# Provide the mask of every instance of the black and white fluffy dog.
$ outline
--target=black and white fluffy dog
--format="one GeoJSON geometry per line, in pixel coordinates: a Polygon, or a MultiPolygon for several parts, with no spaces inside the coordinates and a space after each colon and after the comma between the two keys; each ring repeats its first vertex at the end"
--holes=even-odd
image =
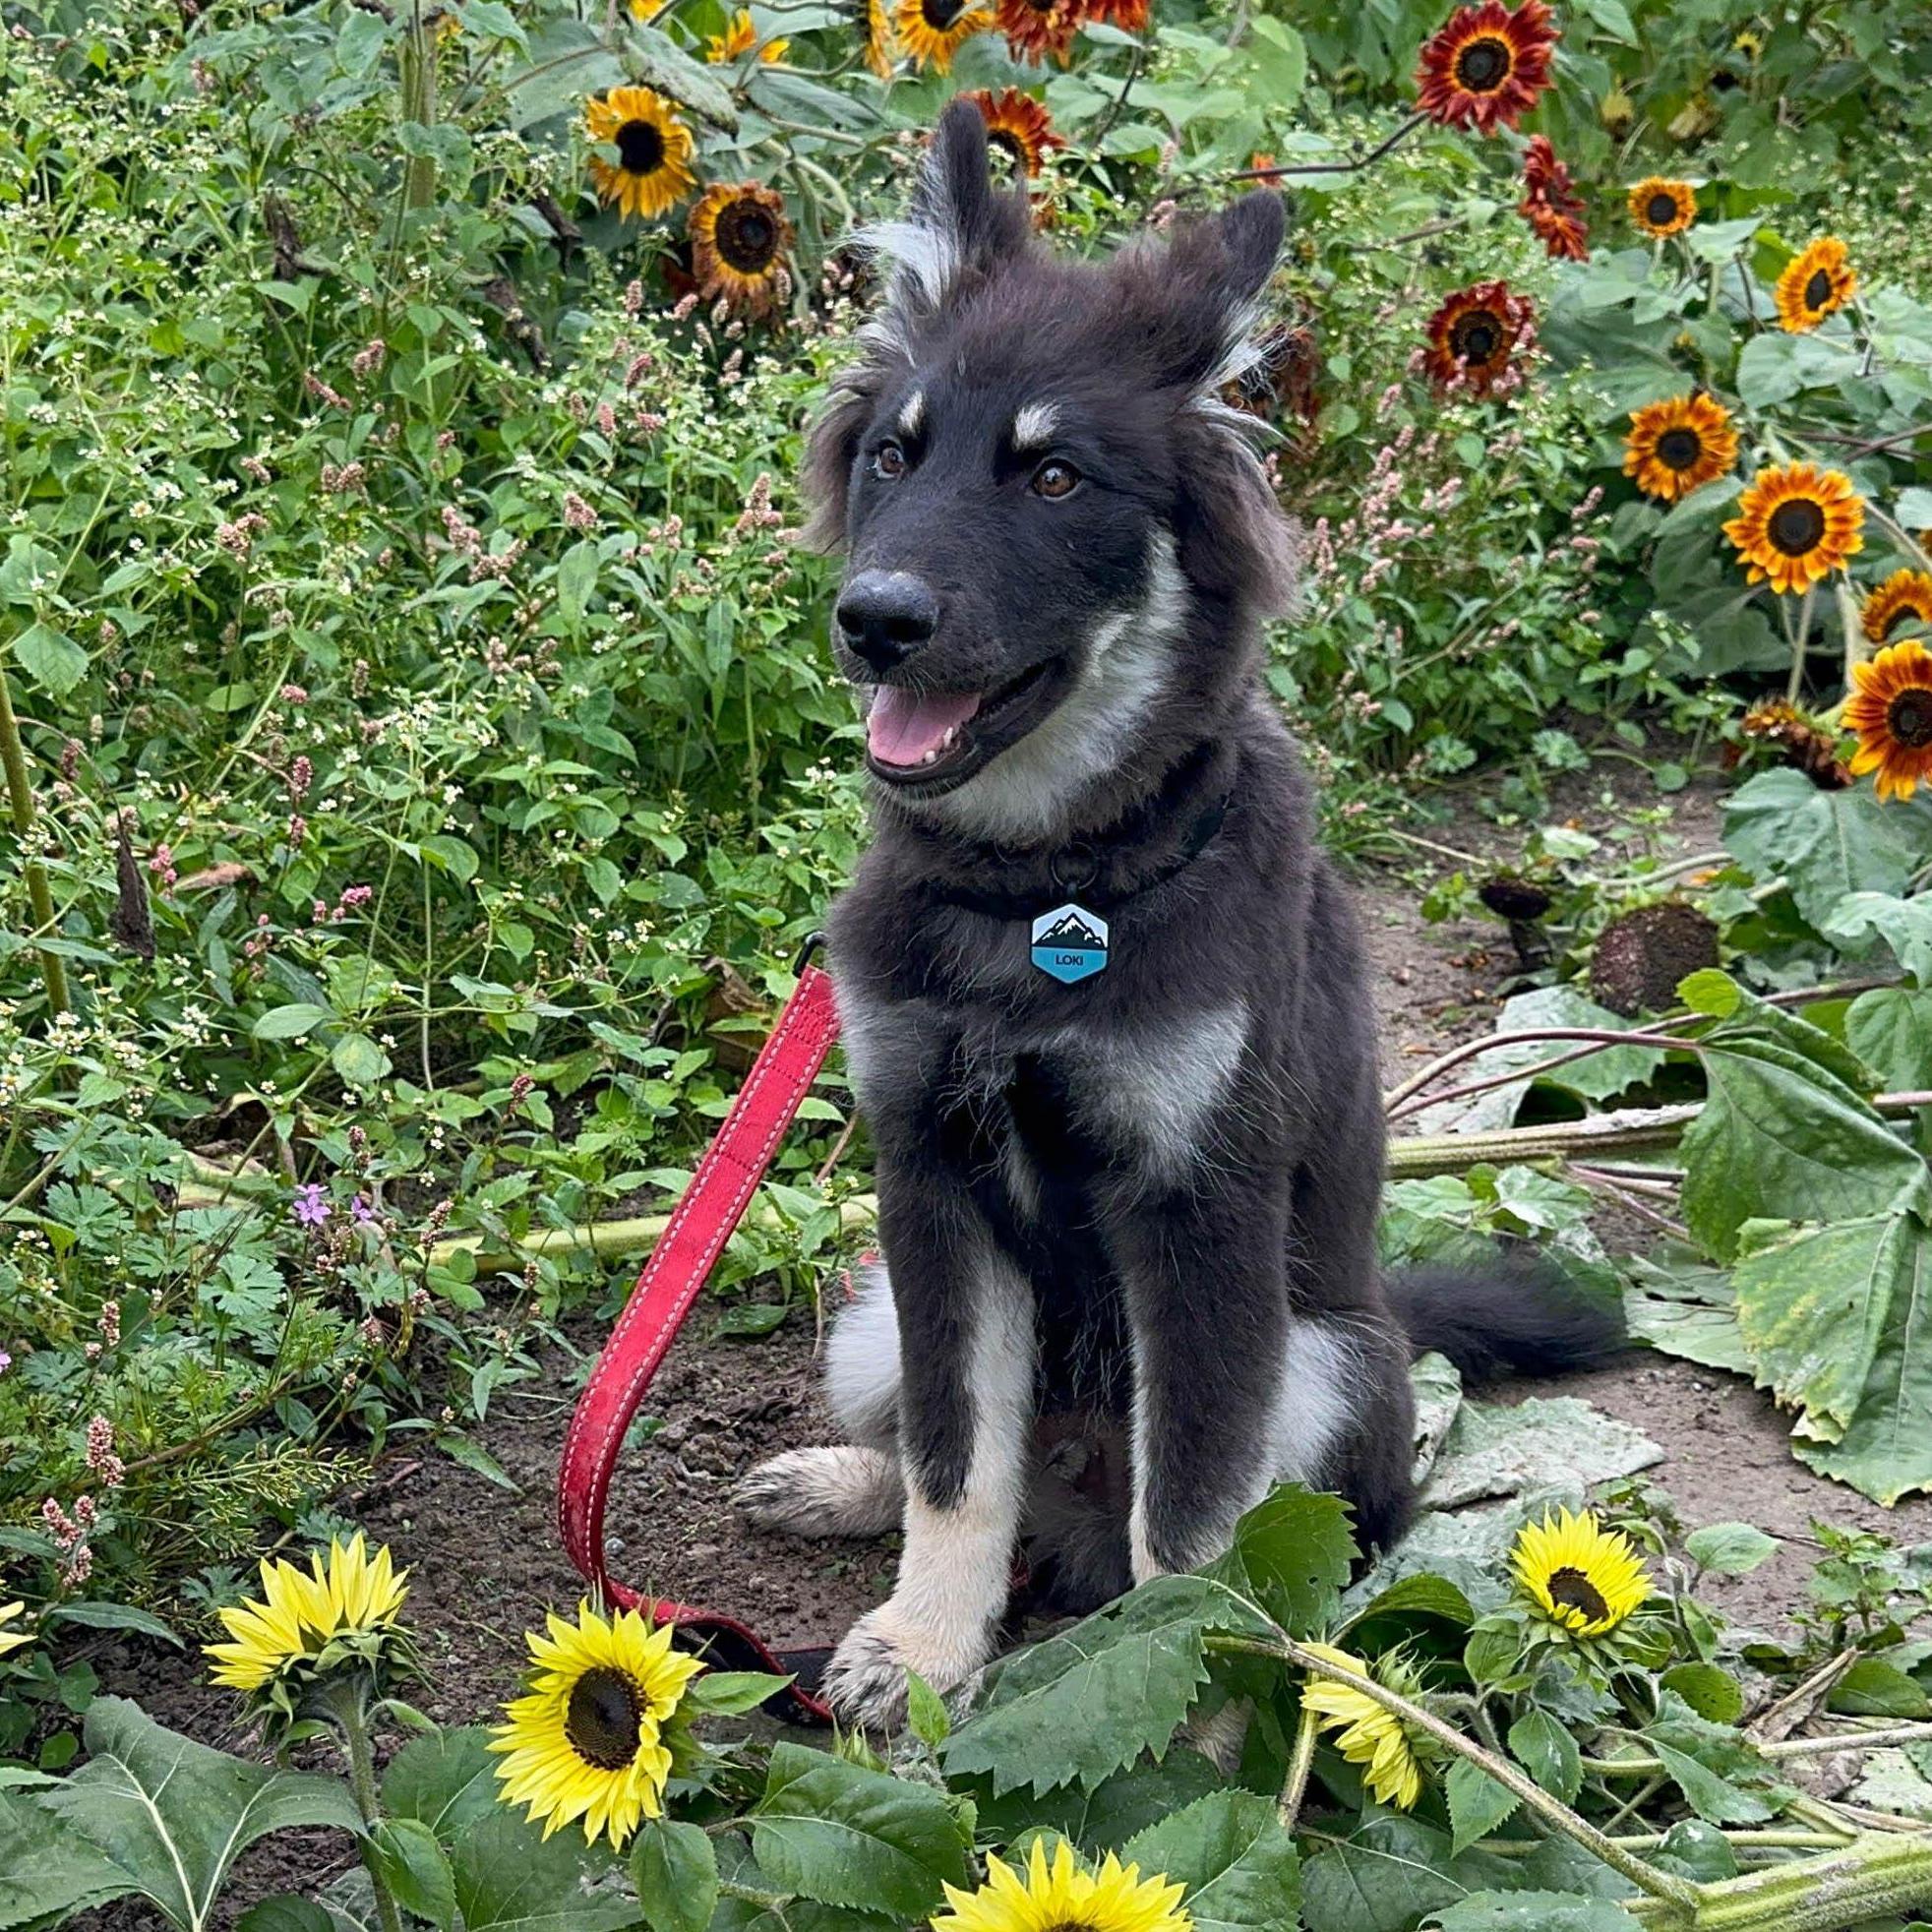
{"type": "Polygon", "coordinates": [[[755,1522],[805,1536],[905,1532],[896,1589],[844,1638],[826,1683],[850,1721],[888,1725],[903,1712],[908,1666],[944,1693],[994,1655],[1021,1542],[1076,1607],[1216,1555],[1238,1516],[1283,1478],[1340,1490],[1366,1545],[1395,1539],[1411,1510],[1412,1350],[1441,1346],[1471,1366],[1550,1366],[1600,1347],[1601,1325],[1524,1285],[1385,1283],[1374,1250],[1384,1139],[1368,991],[1348,896],[1315,847],[1309,783],[1260,682],[1263,623],[1288,598],[1292,543],[1240,417],[1223,404],[1284,234],[1283,204],[1265,193],[1099,264],[1057,259],[1036,242],[1025,199],[991,187],[982,116],[962,101],[941,120],[907,222],[880,237],[895,266],[886,303],[814,432],[808,466],[824,536],[849,554],[835,624],[841,667],[866,693],[876,835],[828,929],[848,1064],[876,1147],[881,1265],[870,1272],[828,1345],[828,1392],[848,1445],[783,1454],[745,1479],[739,1505],[755,1522]],[[1035,921],[1073,905],[1106,930],[1105,969],[1068,982],[1034,962],[1035,921]]]}

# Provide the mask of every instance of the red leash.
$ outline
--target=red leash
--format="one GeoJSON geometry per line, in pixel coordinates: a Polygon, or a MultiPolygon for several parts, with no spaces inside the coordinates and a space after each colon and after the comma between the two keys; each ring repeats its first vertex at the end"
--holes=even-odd
{"type": "MultiPolygon", "coordinates": [[[[729,1667],[815,1678],[823,1652],[777,1655],[739,1619],[697,1606],[643,1596],[609,1575],[603,1528],[609,1483],[628,1426],[725,1245],[742,1218],[838,1033],[830,977],[802,959],[798,984],[725,1120],[637,1278],[633,1294],[580,1395],[565,1442],[559,1479],[558,1520],[564,1545],[578,1570],[614,1604],[642,1609],[654,1621],[672,1623],[729,1667]]],[[[773,1711],[798,1722],[827,1724],[831,1712],[812,1691],[795,1684],[772,1701],[773,1711]]]]}

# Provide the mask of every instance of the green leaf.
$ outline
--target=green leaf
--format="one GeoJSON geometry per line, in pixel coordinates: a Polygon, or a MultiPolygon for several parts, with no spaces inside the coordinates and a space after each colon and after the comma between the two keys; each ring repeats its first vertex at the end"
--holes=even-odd
{"type": "Polygon", "coordinates": [[[1774,1815],[1774,1806],[1756,1791],[1743,1788],[1743,1782],[1766,1783],[1770,1771],[1754,1747],[1738,1730],[1701,1719],[1681,1698],[1666,1690],[1660,1700],[1663,1715],[1645,1735],[1695,1813],[1707,1823],[1721,1826],[1758,1824],[1774,1815]]]}
{"type": "Polygon", "coordinates": [[[1567,1727],[1547,1712],[1532,1706],[1511,1727],[1507,1739],[1511,1753],[1543,1789],[1567,1803],[1574,1801],[1581,1787],[1583,1775],[1579,1745],[1567,1727]]]}
{"type": "Polygon", "coordinates": [[[1309,1859],[1302,1869],[1303,1916],[1308,1932],[1408,1932],[1426,1914],[1454,1905],[1472,1893],[1510,1888],[1518,1878],[1511,1860],[1479,1851],[1453,1858],[1449,1835],[1413,1818],[1386,1813],[1366,1820],[1348,1841],[1309,1859]]]}
{"type": "Polygon", "coordinates": [[[236,1932],[336,1932],[339,1921],[320,1903],[294,1895],[279,1895],[257,1902],[237,1921],[236,1932]]]}
{"type": "Polygon", "coordinates": [[[152,1612],[135,1605],[103,1600],[84,1600],[57,1605],[48,1611],[48,1620],[78,1624],[90,1628],[130,1631],[156,1638],[182,1649],[183,1640],[171,1626],[152,1612]]]}
{"type": "Polygon", "coordinates": [[[1769,332],[1753,336],[1740,352],[1735,378],[1739,395],[1752,409],[1766,409],[1786,401],[1807,389],[1829,387],[1854,372],[1855,362],[1844,347],[1815,335],[1769,332]]]}
{"type": "Polygon", "coordinates": [[[1932,987],[1932,897],[1920,896],[1909,900],[1881,892],[1855,892],[1841,901],[1820,928],[1826,936],[1852,950],[1868,950],[1867,934],[1875,933],[1887,941],[1902,967],[1921,988],[1932,987]]]}
{"type": "Polygon", "coordinates": [[[694,1711],[713,1716],[741,1716],[757,1709],[794,1681],[790,1676],[749,1671],[707,1671],[694,1681],[686,1694],[686,1702],[694,1711]]]}
{"type": "Polygon", "coordinates": [[[375,1859],[397,1902],[407,1910],[450,1932],[455,1913],[454,1882],[451,1864],[430,1826],[411,1818],[383,1818],[376,1823],[371,1834],[375,1859]]]}
{"type": "Polygon", "coordinates": [[[793,1743],[781,1742],[773,1748],[764,1792],[750,1815],[754,1852],[760,1867],[783,1888],[822,1903],[909,1918],[925,1916],[942,1903],[942,1884],[966,1884],[965,1844],[958,1820],[942,1792],[857,1766],[793,1743]]]}
{"type": "Polygon", "coordinates": [[[13,639],[11,650],[15,661],[43,689],[56,698],[66,696],[87,675],[89,661],[88,652],[65,633],[37,621],[13,639]]]}
{"type": "Polygon", "coordinates": [[[1906,528],[1925,529],[1932,528],[1932,489],[1912,485],[1900,493],[1895,512],[1896,520],[1906,528]]]}
{"type": "Polygon", "coordinates": [[[1489,1836],[1515,1813],[1522,1800],[1476,1765],[1459,1757],[1450,1767],[1443,1781],[1452,1824],[1452,1856],[1459,1855],[1489,1836]]]}
{"type": "Polygon", "coordinates": [[[1921,1721],[1932,1716],[1932,1699],[1912,1677],[1882,1658],[1860,1658],[1836,1684],[1828,1699],[1828,1709],[1837,1715],[1921,1721]]]}
{"type": "Polygon", "coordinates": [[[1184,1906],[1196,1932],[1270,1932],[1297,1924],[1299,1899],[1299,1860],[1293,1839],[1282,1825],[1275,1804],[1243,1789],[1212,1793],[1134,1838],[1121,1850],[1122,1863],[1137,1864],[1144,1878],[1158,1874],[1186,1888],[1184,1906]]]}
{"type": "Polygon", "coordinates": [[[329,1007],[306,1002],[292,1002],[272,1009],[259,1017],[251,1030],[254,1037],[261,1040],[278,1041],[303,1037],[317,1026],[331,1021],[335,1017],[329,1007]]]}
{"type": "Polygon", "coordinates": [[[1100,1612],[1006,1660],[994,1678],[986,1705],[954,1730],[940,1753],[954,1774],[988,1773],[999,1793],[1026,1783],[1038,1793],[1076,1781],[1089,1788],[1147,1750],[1163,1753],[1208,1677],[1204,1644],[1210,1631],[1269,1637],[1274,1625],[1224,1586],[1208,1577],[1171,1576],[1153,1580],[1100,1612]]]}
{"type": "Polygon", "coordinates": [[[0,1928],[54,1922],[89,1906],[106,1903],[137,1889],[135,1881],[96,1844],[47,1810],[26,1798],[0,1793],[0,1928]]]}
{"type": "Polygon", "coordinates": [[[1694,1261],[1663,1263],[1647,1257],[1632,1257],[1627,1265],[1629,1278],[1624,1297],[1624,1316],[1630,1336],[1663,1353],[1732,1373],[1750,1374],[1750,1362],[1737,1327],[1734,1298],[1727,1272],[1694,1261]]]}
{"type": "Polygon", "coordinates": [[[1879,803],[1872,789],[1862,786],[1835,791],[1820,790],[1801,772],[1783,767],[1754,775],[1724,802],[1724,844],[1761,883],[1782,875],[1803,918],[1820,930],[1848,893],[1902,894],[1922,856],[1908,812],[1879,803]]]}
{"type": "Polygon", "coordinates": [[[163,1728],[128,1700],[107,1696],[92,1703],[84,1725],[88,1762],[42,1801],[125,1870],[136,1888],[186,1932],[203,1932],[235,1858],[264,1834],[295,1826],[328,1826],[360,1836],[363,1823],[344,1784],[333,1779],[265,1768],[225,1755],[163,1728]]]}
{"type": "Polygon", "coordinates": [[[1915,989],[1890,987],[1873,989],[1858,996],[1845,1012],[1845,1037],[1848,1045],[1890,1090],[1907,1090],[1932,1067],[1932,985],[1915,989]]]}
{"type": "Polygon", "coordinates": [[[1220,1788],[1224,1782],[1212,1764],[1196,1751],[1177,1747],[1159,1762],[1147,1758],[1108,1778],[1088,1792],[1070,1784],[1037,1798],[1025,1790],[995,1797],[976,1780],[975,1795],[982,1837],[1008,1842],[1030,1829],[1056,1832],[1087,1851],[1100,1853],[1120,1847],[1127,1840],[1220,1788]]]}
{"type": "Polygon", "coordinates": [[[631,1870],[646,1924],[655,1932],[708,1932],[719,1895],[718,1861],[712,1839],[698,1826],[659,1819],[643,1823],[632,1852],[631,1870]]]}
{"type": "Polygon", "coordinates": [[[631,1899],[607,1894],[587,1895],[584,1882],[594,1869],[578,1831],[563,1831],[547,1840],[519,1815],[500,1807],[459,1836],[452,1849],[455,1897],[464,1932],[619,1932],[637,1923],[637,1905],[631,1899]]]}
{"type": "Polygon", "coordinates": [[[502,1760],[488,1751],[489,1731],[481,1726],[461,1726],[428,1732],[408,1742],[389,1764],[382,1781],[382,1803],[390,1816],[416,1820],[426,1825],[446,1847],[499,1808],[496,1769],[502,1760]]]}
{"type": "Polygon", "coordinates": [[[1283,1483],[1239,1519],[1230,1550],[1211,1567],[1209,1574],[1255,1600],[1290,1636],[1311,1636],[1331,1626],[1339,1611],[1341,1596],[1359,1552],[1351,1531],[1349,1508],[1337,1495],[1313,1492],[1297,1483],[1283,1483]]]}
{"type": "Polygon", "coordinates": [[[392,1062],[389,1056],[369,1035],[359,1032],[346,1032],[336,1041],[331,1053],[331,1061],[336,1072],[351,1085],[364,1088],[374,1086],[391,1070],[392,1062]]]}
{"type": "Polygon", "coordinates": [[[944,1702],[929,1683],[915,1671],[908,1670],[908,1723],[915,1735],[930,1748],[937,1750],[951,1730],[951,1719],[944,1702]]]}
{"type": "Polygon", "coordinates": [[[1778,1540],[1750,1524],[1738,1522],[1714,1525],[1694,1531],[1686,1540],[1686,1551],[1693,1562],[1706,1571],[1727,1576],[1750,1575],[1777,1554],[1781,1545],[1778,1540]]]}
{"type": "Polygon", "coordinates": [[[634,25],[624,48],[624,58],[633,78],[689,107],[697,116],[728,135],[739,128],[739,113],[728,88],[659,29],[634,25]]]}
{"type": "Polygon", "coordinates": [[[1713,1663],[1692,1661],[1678,1664],[1662,1673],[1661,1682],[1685,1701],[1698,1716],[1713,1722],[1728,1724],[1737,1722],[1745,1710],[1745,1698],[1741,1687],[1731,1673],[1713,1663]]]}
{"type": "Polygon", "coordinates": [[[1642,1932],[1638,1921],[1613,1901],[1577,1895],[1537,1892],[1501,1893],[1477,1893],[1443,1911],[1437,1923],[1443,1932],[1642,1932]]]}

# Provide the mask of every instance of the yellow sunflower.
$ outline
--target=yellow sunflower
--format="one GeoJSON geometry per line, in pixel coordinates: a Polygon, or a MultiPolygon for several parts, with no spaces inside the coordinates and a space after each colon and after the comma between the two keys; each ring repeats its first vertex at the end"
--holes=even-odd
{"type": "Polygon", "coordinates": [[[1746,564],[1749,582],[1769,579],[1776,592],[1799,592],[1822,580],[1862,548],[1863,500],[1843,473],[1803,462],[1761,470],[1741,496],[1738,514],[1721,527],[1746,564]]]}
{"type": "Polygon", "coordinates": [[[531,1822],[543,1821],[545,1838],[580,1817],[587,1843],[604,1835],[620,1849],[645,1818],[659,1818],[674,1759],[665,1735],[702,1662],[672,1648],[672,1625],[653,1627],[634,1609],[604,1616],[582,1602],[574,1625],[553,1612],[548,1616],[548,1638],[531,1633],[526,1639],[535,1667],[527,1680],[529,1693],[506,1705],[506,1722],[493,1728],[490,1750],[505,1756],[497,1771],[505,1803],[527,1806],[531,1822]]]}
{"type": "Polygon", "coordinates": [[[897,0],[893,17],[900,45],[922,71],[930,66],[940,75],[949,73],[952,57],[966,39],[995,26],[995,12],[970,0],[897,0]]]}
{"type": "Polygon", "coordinates": [[[1081,1870],[1068,1841],[1058,1839],[1050,1864],[1043,1841],[1035,1839],[1024,1874],[995,1857],[989,1857],[987,1884],[970,1893],[948,1885],[945,1889],[949,1910],[929,1920],[934,1932],[1192,1932],[1192,1917],[1181,1907],[1184,1887],[1159,1876],[1142,1881],[1136,1865],[1122,1866],[1111,1851],[1096,1874],[1081,1870]]]}
{"type": "Polygon", "coordinates": [[[1663,238],[1681,232],[1692,224],[1696,213],[1695,192],[1688,182],[1651,176],[1629,192],[1628,207],[1633,222],[1645,233],[1656,238],[1663,238]]]}
{"type": "Polygon", "coordinates": [[[406,1572],[396,1573],[388,1545],[377,1544],[373,1556],[368,1552],[362,1532],[357,1532],[345,1546],[338,1538],[332,1540],[326,1564],[320,1549],[311,1553],[311,1572],[327,1637],[338,1637],[394,1624],[406,1595],[406,1572]]]}
{"type": "Polygon", "coordinates": [[[669,102],[649,89],[624,87],[586,103],[586,128],[593,141],[615,147],[620,159],[615,166],[595,154],[589,161],[590,173],[602,200],[629,216],[648,218],[661,214],[685,197],[696,183],[691,167],[694,139],[669,102]]]}
{"type": "Polygon", "coordinates": [[[25,1606],[23,1601],[18,1600],[0,1605],[0,1658],[17,1649],[30,1645],[32,1641],[31,1635],[27,1633],[9,1634],[4,1626],[17,1620],[23,1615],[25,1606]]]}
{"type": "Polygon", "coordinates": [[[1809,244],[1784,270],[1776,283],[1775,297],[1781,328],[1787,332],[1809,332],[1847,302],[1857,290],[1857,274],[1849,265],[1846,245],[1837,237],[1825,236],[1809,244]]]}
{"type": "MultiPolygon", "coordinates": [[[[758,34],[748,9],[740,9],[730,20],[725,32],[707,37],[706,57],[710,64],[725,64],[739,59],[758,44],[758,34]]],[[[759,56],[761,62],[774,63],[782,60],[789,49],[789,39],[775,38],[765,44],[759,56]]]]}
{"type": "Polygon", "coordinates": [[[723,300],[733,313],[761,318],[769,315],[789,294],[788,253],[795,237],[781,195],[754,181],[732,186],[721,184],[710,187],[694,207],[689,221],[694,272],[706,301],[723,300]]]}
{"type": "Polygon", "coordinates": [[[1932,652],[1914,638],[1881,649],[1871,661],[1853,665],[1850,673],[1856,690],[1842,707],[1842,722],[1859,735],[1859,748],[1849,762],[1854,775],[1876,770],[1876,790],[1881,799],[1910,800],[1920,782],[1932,783],[1932,652]]]}
{"type": "MultiPolygon", "coordinates": [[[[1340,1730],[1337,1746],[1347,1761],[1364,1768],[1367,1786],[1378,1800],[1406,1811],[1414,1808],[1422,1794],[1423,1781],[1414,1745],[1401,1720],[1363,1692],[1339,1681],[1310,1677],[1302,1692],[1302,1707],[1320,1717],[1323,1730],[1340,1730]]],[[[1384,1683],[1408,1696],[1416,1689],[1408,1671],[1394,1658],[1379,1660],[1375,1666],[1337,1648],[1307,1643],[1301,1647],[1328,1662],[1384,1683]]]]}
{"type": "Polygon", "coordinates": [[[1698,392],[1644,406],[1632,412],[1623,468],[1645,493],[1670,503],[1728,472],[1736,461],[1738,440],[1727,410],[1708,393],[1698,392]]]}
{"type": "Polygon", "coordinates": [[[891,79],[899,54],[888,0],[866,0],[867,36],[866,47],[867,66],[881,81],[891,79]]]}
{"type": "Polygon", "coordinates": [[[1885,645],[1902,623],[1915,622],[1932,634],[1932,574],[1902,568],[1892,574],[1865,599],[1861,612],[1862,628],[1867,639],[1877,645],[1885,645]]]}
{"type": "Polygon", "coordinates": [[[346,1543],[332,1540],[326,1559],[320,1550],[313,1552],[307,1574],[284,1559],[259,1564],[263,1597],[217,1612],[232,1641],[204,1647],[215,1665],[211,1680],[219,1685],[247,1692],[260,1690],[282,1677],[295,1665],[315,1661],[330,1644],[385,1635],[393,1629],[406,1594],[406,1572],[395,1572],[388,1546],[379,1544],[371,1557],[360,1531],[346,1543]]]}
{"type": "Polygon", "coordinates": [[[1619,1628],[1652,1595],[1652,1579],[1635,1547],[1621,1532],[1604,1532],[1593,1512],[1574,1516],[1566,1509],[1540,1523],[1526,1525],[1517,1540],[1510,1563],[1520,1589],[1551,1622],[1578,1637],[1599,1637],[1619,1628]]]}

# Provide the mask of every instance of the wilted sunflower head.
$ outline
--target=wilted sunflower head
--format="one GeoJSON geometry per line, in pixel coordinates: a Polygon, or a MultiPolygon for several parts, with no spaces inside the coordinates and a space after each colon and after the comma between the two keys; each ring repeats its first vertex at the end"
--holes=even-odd
{"type": "MultiPolygon", "coordinates": [[[[1414,1809],[1422,1794],[1423,1781],[1417,1745],[1400,1718],[1363,1691],[1342,1681],[1311,1675],[1302,1691],[1302,1708],[1317,1715],[1321,1729],[1338,1731],[1337,1746],[1346,1760],[1364,1768],[1366,1784],[1377,1799],[1405,1811],[1414,1809]]],[[[1322,1644],[1304,1644],[1302,1648],[1328,1663],[1353,1671],[1412,1700],[1419,1687],[1413,1669],[1394,1653],[1369,1663],[1344,1651],[1322,1644]]]]}
{"type": "Polygon", "coordinates": [[[1864,503],[1844,473],[1802,462],[1760,470],[1740,499],[1738,514],[1721,527],[1747,567],[1748,582],[1769,581],[1778,593],[1798,593],[1825,579],[1863,547],[1864,503]]]}
{"type": "Polygon", "coordinates": [[[1549,8],[1540,0],[1525,0],[1512,11],[1495,0],[1483,0],[1483,4],[1461,7],[1421,48],[1416,77],[1419,108],[1441,126],[1472,127],[1486,135],[1499,125],[1513,128],[1551,85],[1550,62],[1559,35],[1549,8]]]}
{"type": "Polygon", "coordinates": [[[574,1624],[551,1612],[547,1637],[529,1633],[526,1639],[534,1664],[526,1694],[506,1706],[505,1722],[493,1728],[490,1750],[505,1757],[497,1772],[505,1803],[526,1806],[531,1822],[543,1822],[545,1838],[580,1818],[587,1843],[604,1837],[621,1849],[643,1819],[662,1816],[664,1790],[673,1769],[673,1733],[689,1685],[704,1668],[699,1660],[672,1649],[672,1625],[653,1627],[634,1609],[603,1616],[584,1601],[574,1624]]]}
{"type": "Polygon", "coordinates": [[[1482,396],[1505,385],[1517,352],[1529,346],[1534,334],[1535,306],[1529,297],[1512,292],[1506,282],[1499,279],[1475,284],[1448,297],[1429,320],[1422,365],[1439,385],[1482,396]]]}
{"type": "Polygon", "coordinates": [[[1547,136],[1533,136],[1526,151],[1524,173],[1525,196],[1518,210],[1543,243],[1551,259],[1587,260],[1589,253],[1584,201],[1576,195],[1567,165],[1558,158],[1547,136]]]}
{"type": "Polygon", "coordinates": [[[1867,597],[1861,609],[1861,627],[1867,639],[1878,646],[1889,643],[1902,626],[1916,624],[1932,637],[1932,573],[1902,568],[1892,574],[1867,597]]]}
{"type": "Polygon", "coordinates": [[[1142,1881],[1137,1865],[1121,1866],[1117,1854],[1110,1852],[1096,1873],[1083,1870],[1065,1839],[1057,1840],[1050,1862],[1043,1839],[1035,1838],[1024,1869],[1016,1869],[996,1857],[989,1857],[987,1883],[972,1892],[946,1885],[945,1894],[949,1910],[929,1920],[934,1932],[1192,1932],[1192,1916],[1180,1906],[1185,1888],[1159,1875],[1142,1881]]]}
{"type": "Polygon", "coordinates": [[[954,54],[968,38],[995,26],[995,14],[976,0],[897,0],[894,21],[900,45],[922,71],[929,67],[940,75],[948,74],[954,54]]]}
{"type": "Polygon", "coordinates": [[[1646,494],[1673,503],[1728,472],[1736,461],[1738,439],[1727,410],[1707,392],[1700,392],[1643,406],[1632,412],[1623,468],[1646,494]]]}
{"type": "Polygon", "coordinates": [[[667,100],[647,88],[625,87],[588,101],[585,124],[592,140],[615,148],[618,157],[615,164],[596,154],[590,158],[590,173],[602,200],[629,216],[651,219],[667,211],[690,192],[695,181],[691,165],[694,145],[690,131],[667,100]]]}
{"type": "Polygon", "coordinates": [[[1151,18],[1151,0],[1088,0],[1084,13],[1085,19],[1109,25],[1128,33],[1141,33],[1147,29],[1151,18]]]}
{"type": "Polygon", "coordinates": [[[1048,54],[1063,65],[1083,18],[1077,0],[997,0],[996,23],[1005,38],[1012,57],[1038,66],[1048,54]]]}
{"type": "Polygon", "coordinates": [[[789,254],[795,235],[781,196],[760,184],[749,182],[733,186],[721,184],[708,189],[693,210],[689,223],[694,274],[705,300],[722,300],[731,312],[762,319],[783,303],[790,290],[789,254]]]}
{"type": "Polygon", "coordinates": [[[1695,191],[1687,181],[1650,176],[1630,191],[1627,205],[1632,220],[1641,231],[1655,238],[1663,238],[1681,232],[1693,223],[1696,213],[1695,191]]]}
{"type": "Polygon", "coordinates": [[[1932,652],[1914,638],[1881,649],[1870,661],[1852,666],[1853,694],[1844,702],[1842,721],[1859,735],[1859,748],[1851,759],[1851,770],[1858,775],[1875,771],[1878,797],[1909,801],[1920,783],[1932,783],[1932,652]]]}
{"type": "Polygon", "coordinates": [[[1566,1509],[1539,1524],[1526,1525],[1517,1540],[1510,1565],[1520,1589],[1546,1620],[1573,1637],[1598,1638],[1615,1631],[1651,1597],[1652,1579],[1635,1547],[1621,1532],[1605,1532],[1593,1512],[1573,1515],[1566,1509]]]}
{"type": "Polygon", "coordinates": [[[1851,299],[1857,288],[1857,272],[1850,267],[1846,245],[1837,237],[1827,236],[1811,242],[1783,271],[1776,284],[1775,297],[1781,328],[1787,332],[1810,332],[1851,299]]]}

